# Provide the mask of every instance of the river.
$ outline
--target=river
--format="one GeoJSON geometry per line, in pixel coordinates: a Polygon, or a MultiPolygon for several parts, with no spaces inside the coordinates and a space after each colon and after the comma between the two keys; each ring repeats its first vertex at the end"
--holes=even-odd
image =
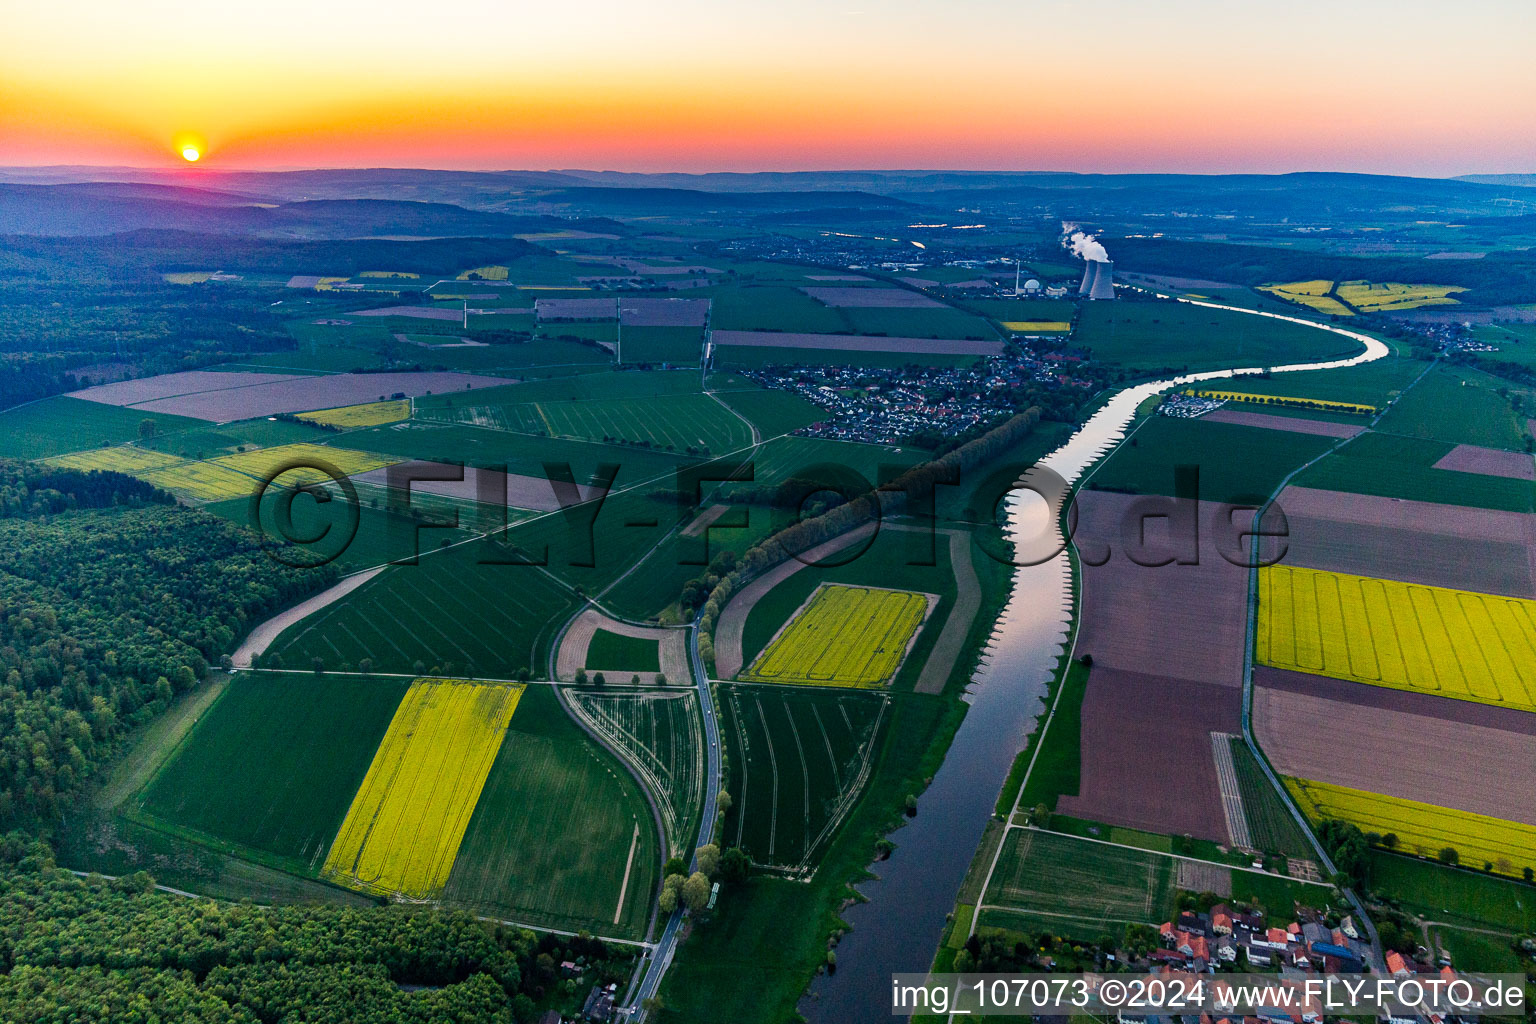
{"type": "MultiPolygon", "coordinates": [[[[928,969],[960,887],[1012,763],[1027,741],[1069,631],[1073,610],[1069,556],[1062,551],[1044,561],[1015,569],[1009,597],[966,696],[970,707],[938,772],[922,796],[917,816],[891,836],[898,846],[889,859],[874,866],[880,877],[857,887],[867,901],[850,907],[843,916],[854,929],[839,942],[837,972],[817,977],[798,1009],[816,1024],[890,1021],[890,979],[893,972],[921,972],[928,969]]],[[[1040,462],[1070,485],[1125,437],[1139,405],[1154,394],[1185,384],[1264,371],[1262,367],[1205,372],[1140,384],[1115,394],[1064,444],[1040,462]]],[[[1009,536],[1021,551],[1049,537],[1058,548],[1057,520],[1043,500],[1027,492],[1016,492],[1006,505],[1009,536]]],[[[1366,346],[1363,352],[1349,359],[1267,368],[1273,372],[1342,368],[1379,359],[1390,351],[1384,343],[1370,336],[1298,318],[1181,298],[1190,304],[1295,322],[1346,336],[1366,346]]]]}

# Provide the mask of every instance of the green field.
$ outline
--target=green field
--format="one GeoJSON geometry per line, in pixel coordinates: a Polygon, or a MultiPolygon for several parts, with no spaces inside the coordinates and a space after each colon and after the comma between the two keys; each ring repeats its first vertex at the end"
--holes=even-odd
{"type": "Polygon", "coordinates": [[[599,629],[594,634],[588,646],[585,668],[589,671],[600,671],[653,672],[660,671],[659,656],[659,646],[655,641],[637,637],[630,637],[599,629]]]}
{"type": "Polygon", "coordinates": [[[862,791],[870,763],[876,753],[888,705],[884,697],[856,693],[788,692],[776,687],[721,685],[722,737],[731,763],[726,787],[734,799],[725,824],[726,842],[745,848],[756,863],[799,870],[814,869],[817,858],[862,791]]]}
{"type": "Polygon", "coordinates": [[[151,420],[160,434],[206,426],[205,421],[185,417],[146,412],[63,396],[56,396],[0,412],[0,456],[34,459],[111,445],[138,438],[141,423],[151,420]]]}
{"type": "MultiPolygon", "coordinates": [[[[1026,766],[1032,756],[1035,760],[1021,798],[1021,806],[1029,810],[1043,803],[1053,811],[1059,796],[1079,793],[1081,776],[1081,715],[1090,669],[1075,661],[1068,665],[1061,684],[1064,688],[1054,706],[1054,712],[1043,735],[1039,736],[1040,749],[1037,757],[1033,752],[1039,730],[1032,731],[1029,745],[1021,754],[1017,763],[1026,766]]],[[[999,805],[1001,814],[1009,809],[999,805]]]]}
{"type": "Polygon", "coordinates": [[[994,340],[998,338],[997,332],[984,319],[954,308],[871,308],[847,307],[837,310],[852,327],[851,333],[920,338],[994,340]]]}
{"type": "Polygon", "coordinates": [[[1522,451],[1526,439],[1525,418],[1517,415],[1499,389],[1508,390],[1508,384],[1484,373],[1442,365],[1435,368],[1404,394],[1376,425],[1379,431],[1443,441],[1522,451]]]}
{"type": "Polygon", "coordinates": [[[219,843],[267,854],[281,866],[307,874],[318,870],[409,680],[288,673],[244,673],[231,680],[220,699],[200,720],[169,760],[130,805],[156,823],[212,837],[219,843]]]}
{"type": "Polygon", "coordinates": [[[707,394],[684,394],[625,399],[560,400],[549,402],[483,403],[464,398],[464,404],[421,411],[421,418],[537,435],[619,443],[691,454],[732,451],[750,445],[752,439],[747,425],[707,394]]]}
{"type": "MultiPolygon", "coordinates": [[[[361,489],[357,529],[354,535],[348,529],[350,523],[341,496],[324,505],[308,494],[296,494],[288,506],[288,493],[274,488],[263,496],[261,515],[263,537],[276,541],[288,537],[304,540],[319,538],[303,545],[290,556],[296,564],[310,564],[334,556],[335,563],[347,573],[418,555],[444,544],[463,540],[471,535],[464,530],[430,526],[434,522],[446,522],[437,515],[419,521],[371,506],[361,489]],[[277,510],[286,504],[292,517],[291,526],[286,530],[276,522],[277,510]]],[[[250,499],[236,498],[204,505],[207,511],[243,526],[250,526],[250,499]]],[[[424,495],[414,494],[412,504],[419,508],[429,507],[424,495]]],[[[466,526],[475,526],[474,517],[465,515],[462,519],[466,526]]]]}
{"type": "Polygon", "coordinates": [[[1265,776],[1254,755],[1242,739],[1234,737],[1229,741],[1243,807],[1253,843],[1261,851],[1311,859],[1315,855],[1310,844],[1278,794],[1265,776]]]}
{"type": "MultiPolygon", "coordinates": [[[[1029,829],[1010,829],[983,901],[990,907],[1033,914],[1058,915],[1053,931],[1091,940],[1106,932],[1115,933],[1124,921],[1154,925],[1169,918],[1175,890],[1175,860],[1160,854],[1029,829]]],[[[988,909],[982,913],[981,924],[1007,924],[988,909]]]]}
{"type": "Polygon", "coordinates": [[[762,389],[758,390],[729,390],[716,392],[716,397],[753,423],[765,439],[788,433],[827,418],[828,413],[819,406],[793,393],[777,390],[762,389]]]}
{"type": "MultiPolygon", "coordinates": [[[[535,338],[510,344],[438,348],[422,348],[418,346],[400,346],[396,351],[399,356],[430,367],[474,373],[523,377],[543,377],[576,373],[601,372],[611,366],[612,358],[607,350],[596,346],[550,338],[535,338]]],[[[476,334],[476,321],[502,318],[472,318],[469,334],[472,339],[476,334]]]]}
{"type": "Polygon", "coordinates": [[[612,462],[622,466],[613,486],[621,487],[658,476],[668,476],[679,466],[690,462],[685,456],[637,447],[533,436],[460,424],[412,422],[355,431],[344,435],[348,445],[376,453],[406,458],[466,463],[477,466],[507,465],[509,472],[543,477],[545,463],[569,463],[576,480],[584,484],[598,465],[612,462]]]}
{"type": "Polygon", "coordinates": [[[1354,355],[1362,349],[1359,343],[1327,331],[1275,319],[1169,301],[1118,301],[1083,304],[1072,342],[1090,350],[1094,358],[1139,371],[1185,370],[1195,371],[1244,366],[1263,366],[1312,362],[1354,355]]]}
{"type": "Polygon", "coordinates": [[[467,674],[510,679],[521,669],[539,670],[538,653],[550,639],[554,628],[576,607],[576,599],[551,581],[538,567],[476,564],[488,551],[481,541],[422,559],[419,565],[393,567],[339,601],[292,626],[277,638],[267,656],[278,655],[284,667],[307,668],[317,656],[331,669],[356,668],[364,658],[371,659],[376,671],[432,675],[467,674]]]}
{"type": "Polygon", "coordinates": [[[1453,447],[1452,443],[1368,432],[1360,435],[1323,460],[1297,476],[1293,483],[1307,487],[1430,502],[1526,512],[1536,509],[1536,489],[1531,482],[1433,468],[1453,447]]]}
{"type": "MultiPolygon", "coordinates": [[[[1369,363],[1343,368],[1289,372],[1278,374],[1243,376],[1211,382],[1207,386],[1224,390],[1370,405],[1380,409],[1410,385],[1426,367],[1425,363],[1389,355],[1369,363]]],[[[1260,411],[1272,412],[1267,408],[1260,411]]]]}
{"type": "Polygon", "coordinates": [[[909,366],[969,366],[979,361],[980,357],[972,355],[908,352],[877,352],[830,348],[818,348],[716,345],[713,360],[715,366],[753,369],[768,366],[814,365],[851,366],[894,369],[909,366]]]}
{"type": "Polygon", "coordinates": [[[1536,888],[1514,881],[1466,869],[1454,868],[1374,849],[1370,858],[1370,888],[1374,893],[1396,899],[1407,909],[1426,918],[1466,926],[1525,932],[1536,930],[1536,888]]]}
{"type": "Polygon", "coordinates": [[[661,859],[650,808],[634,779],[567,716],[550,686],[531,686],[523,695],[461,843],[443,898],[485,915],[530,924],[592,931],[598,934],[632,938],[643,936],[650,917],[661,859]]]}
{"type": "Polygon", "coordinates": [[[841,311],[823,305],[795,287],[758,285],[721,288],[714,293],[710,324],[716,330],[776,330],[788,332],[836,333],[855,333],[847,319],[840,315],[841,311]]]}
{"type": "Polygon", "coordinates": [[[627,326],[622,328],[620,355],[624,364],[647,363],[651,364],[698,365],[702,357],[703,333],[701,328],[694,326],[627,326]]]}
{"type": "Polygon", "coordinates": [[[1070,299],[1027,298],[1023,299],[966,299],[958,301],[960,306],[1002,322],[1036,321],[1071,322],[1076,316],[1078,303],[1070,299]]]}
{"type": "Polygon", "coordinates": [[[1088,488],[1144,494],[1172,495],[1175,466],[1193,465],[1199,468],[1199,496],[1203,501],[1230,502],[1268,498],[1289,472],[1329,449],[1335,439],[1248,426],[1153,415],[1090,476],[1088,488]]]}
{"type": "Polygon", "coordinates": [[[619,750],[642,777],[659,807],[671,852],[685,856],[695,842],[703,792],[704,762],[703,736],[696,695],[692,691],[652,693],[600,693],[589,690],[568,689],[565,697],[590,726],[619,750]]]}
{"type": "Polygon", "coordinates": [[[312,425],[272,419],[260,418],[223,424],[213,429],[195,429],[162,434],[138,442],[140,446],[180,457],[194,459],[211,458],[237,450],[243,446],[267,447],[297,443],[322,444],[337,440],[337,434],[312,425]]]}

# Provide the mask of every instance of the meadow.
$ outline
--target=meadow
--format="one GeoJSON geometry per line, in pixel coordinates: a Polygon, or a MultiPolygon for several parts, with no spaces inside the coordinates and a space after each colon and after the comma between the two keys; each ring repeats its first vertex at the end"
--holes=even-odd
{"type": "Polygon", "coordinates": [[[1444,849],[1455,849],[1459,862],[1474,869],[1486,865],[1497,874],[1519,877],[1525,867],[1536,866],[1536,826],[1529,825],[1300,778],[1285,777],[1284,782],[1297,802],[1314,822],[1329,818],[1351,822],[1370,834],[1397,836],[1399,851],[1438,859],[1444,849]]]}
{"type": "Polygon", "coordinates": [[[1536,891],[1526,885],[1476,871],[1480,865],[1469,865],[1470,871],[1374,849],[1370,858],[1370,884],[1373,892],[1397,899],[1405,908],[1426,918],[1477,927],[1490,927],[1513,932],[1536,931],[1536,891]]]}
{"type": "Polygon", "coordinates": [[[1139,371],[1158,372],[1169,369],[1194,371],[1242,366],[1260,366],[1310,362],[1357,354],[1361,345],[1328,331],[1275,319],[1169,301],[1115,301],[1084,304],[1073,335],[1074,344],[1088,348],[1095,358],[1139,371]]]}
{"type": "Polygon", "coordinates": [[[1156,853],[1030,829],[1010,829],[985,896],[981,925],[1020,926],[1006,911],[1048,915],[1051,931],[1090,941],[1107,932],[1115,935],[1124,922],[1157,925],[1172,912],[1175,886],[1174,859],[1156,853]]]}
{"type": "Polygon", "coordinates": [[[523,692],[523,687],[434,678],[415,680],[400,703],[326,858],[323,876],[360,891],[415,901],[437,897],[446,883],[487,775],[523,692]]]}
{"type": "Polygon", "coordinates": [[[1259,614],[1254,653],[1255,660],[1275,667],[1536,712],[1536,602],[1281,565],[1262,568],[1259,579],[1259,614]]]}
{"type": "Polygon", "coordinates": [[[393,567],[334,604],[292,626],[276,639],[266,658],[278,657],[283,665],[308,668],[316,657],[330,669],[356,668],[366,657],[378,671],[417,674],[433,670],[506,678],[540,665],[539,655],[555,628],[576,606],[575,597],[551,581],[540,568],[527,565],[479,564],[479,559],[496,554],[479,542],[422,558],[419,565],[393,567]]]}
{"type": "Polygon", "coordinates": [[[802,872],[814,870],[819,855],[861,794],[878,748],[881,726],[888,713],[888,699],[871,694],[797,691],[758,686],[721,685],[722,739],[728,753],[729,769],[726,787],[733,797],[724,828],[729,841],[744,848],[756,863],[802,872]]]}
{"type": "Polygon", "coordinates": [[[140,437],[140,427],[146,421],[153,423],[157,434],[208,426],[205,421],[174,415],[152,413],[64,396],[56,396],[8,409],[0,415],[0,456],[34,459],[117,444],[140,437]]]}
{"type": "Polygon", "coordinates": [[[876,688],[884,685],[896,672],[912,637],[923,621],[928,607],[927,596],[901,591],[857,588],[825,584],[739,678],[748,681],[876,688]]]}
{"type": "Polygon", "coordinates": [[[649,806],[637,783],[613,757],[588,738],[560,707],[552,686],[531,686],[524,695],[486,780],[443,894],[445,900],[485,915],[539,926],[588,930],[601,935],[640,939],[647,930],[662,860],[649,806]]]}
{"type": "Polygon", "coordinates": [[[204,715],[130,805],[129,814],[212,840],[215,846],[257,856],[305,875],[317,871],[406,689],[406,680],[291,673],[243,673],[230,680],[218,701],[204,715]]]}
{"type": "Polygon", "coordinates": [[[298,414],[298,418],[314,423],[345,428],[352,428],[382,425],[408,419],[411,413],[411,404],[409,400],[395,400],[361,404],[298,414]]]}
{"type": "Polygon", "coordinates": [[[705,751],[696,695],[692,691],[652,693],[601,693],[589,690],[570,689],[564,692],[570,706],[590,727],[621,752],[645,782],[660,810],[670,853],[686,856],[697,839],[697,826],[703,791],[705,751]]]}
{"type": "Polygon", "coordinates": [[[1305,487],[1437,503],[1522,512],[1536,511],[1536,488],[1528,481],[1433,468],[1435,463],[1451,452],[1453,443],[1380,433],[1364,432],[1297,476],[1292,482],[1305,487]]]}

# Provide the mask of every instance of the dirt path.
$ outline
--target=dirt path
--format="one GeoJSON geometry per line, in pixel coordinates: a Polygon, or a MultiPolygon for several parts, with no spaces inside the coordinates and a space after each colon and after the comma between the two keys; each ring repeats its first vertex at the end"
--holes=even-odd
{"type": "Polygon", "coordinates": [[[234,668],[250,668],[255,658],[265,651],[276,638],[290,626],[336,601],[362,586],[384,570],[385,566],[380,566],[345,578],[330,588],[280,613],[254,628],[233,655],[234,668]]]}
{"type": "MultiPolygon", "coordinates": [[[[916,692],[936,694],[943,691],[962,652],[972,624],[979,609],[981,598],[980,586],[971,557],[970,534],[959,530],[946,530],[939,533],[948,535],[950,544],[950,560],[956,587],[956,597],[915,686],[916,692]]],[[[916,529],[898,525],[897,529],[916,529]]]]}
{"type": "Polygon", "coordinates": [[[734,678],[743,668],[742,639],[746,620],[755,604],[776,586],[805,567],[806,563],[818,561],[868,536],[874,531],[876,524],[870,523],[811,548],[800,558],[787,559],[750,583],[734,595],[722,612],[716,626],[714,642],[716,665],[716,678],[728,680],[734,678]]]}
{"type": "MultiPolygon", "coordinates": [[[[655,641],[660,645],[659,660],[661,671],[671,683],[682,683],[690,678],[687,656],[686,635],[685,630],[633,625],[613,619],[594,608],[589,607],[572,622],[562,638],[556,660],[556,677],[563,681],[573,681],[578,671],[587,666],[587,654],[593,636],[600,629],[626,637],[655,641]]],[[[656,672],[624,670],[632,674],[638,674],[644,683],[654,683],[656,672]]],[[[615,674],[614,682],[627,682],[615,674]]]]}
{"type": "Polygon", "coordinates": [[[230,675],[220,672],[212,675],[207,683],[182,699],[168,714],[152,722],[136,740],[121,762],[114,768],[106,783],[93,799],[94,806],[105,809],[114,809],[149,781],[207,709],[217,700],[228,684],[230,675]]]}
{"type": "Polygon", "coordinates": [[[618,896],[613,922],[616,926],[620,920],[631,875],[634,858],[640,832],[637,822],[633,832],[620,892],[618,896]]]}

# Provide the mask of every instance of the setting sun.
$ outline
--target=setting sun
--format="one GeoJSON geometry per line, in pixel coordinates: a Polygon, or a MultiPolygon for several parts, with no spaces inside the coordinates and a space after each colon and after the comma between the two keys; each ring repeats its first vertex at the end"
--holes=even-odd
{"type": "Polygon", "coordinates": [[[200,157],[200,152],[195,146],[186,146],[181,150],[181,154],[186,161],[193,162],[197,161],[200,157]]]}

